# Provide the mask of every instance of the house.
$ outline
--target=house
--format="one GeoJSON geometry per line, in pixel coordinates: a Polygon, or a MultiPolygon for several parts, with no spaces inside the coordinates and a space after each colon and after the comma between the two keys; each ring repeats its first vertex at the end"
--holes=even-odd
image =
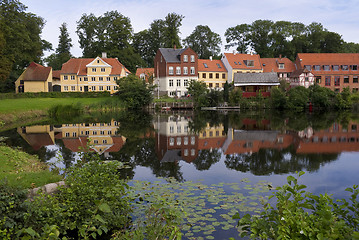
{"type": "Polygon", "coordinates": [[[279,56],[279,58],[261,58],[260,60],[263,68],[263,72],[276,72],[280,80],[285,80],[290,83],[290,78],[289,78],[292,72],[296,70],[295,65],[290,59],[279,56]]]}
{"type": "Polygon", "coordinates": [[[52,68],[50,67],[45,67],[41,65],[34,62],[32,62],[25,70],[15,82],[15,91],[16,93],[27,92],[51,92],[52,90],[52,68]]]}
{"type": "Polygon", "coordinates": [[[225,83],[226,83],[228,75],[227,70],[223,64],[221,60],[213,60],[212,57],[209,59],[198,59],[198,81],[204,82],[208,88],[224,89],[223,88],[225,83]]]}
{"type": "Polygon", "coordinates": [[[169,48],[160,48],[157,52],[154,61],[154,72],[156,80],[155,80],[158,85],[160,95],[166,95],[174,97],[179,97],[187,95],[187,88],[190,81],[198,81],[198,55],[190,48],[188,47],[183,49],[169,48]]]}
{"type": "Polygon", "coordinates": [[[310,71],[306,69],[298,69],[293,72],[290,77],[290,85],[291,87],[302,86],[306,88],[307,88],[315,83],[315,78],[314,74],[310,71]]]}
{"type": "Polygon", "coordinates": [[[326,87],[332,90],[337,92],[341,92],[344,88],[349,87],[352,92],[357,92],[359,88],[359,83],[358,81],[359,71],[358,67],[359,63],[359,53],[298,53],[295,63],[297,69],[306,69],[314,74],[315,78],[315,82],[322,87],[326,87]]]}
{"type": "Polygon", "coordinates": [[[154,77],[154,68],[144,68],[140,67],[142,68],[137,68],[136,72],[136,76],[137,76],[141,79],[146,81],[146,83],[153,83],[154,77]]]}
{"type": "Polygon", "coordinates": [[[123,66],[118,60],[117,58],[107,58],[105,53],[102,57],[90,58],[73,58],[63,64],[60,75],[61,89],[62,92],[96,92],[107,91],[111,93],[111,94],[117,91],[117,80],[130,74],[130,71],[123,66]]]}
{"type": "Polygon", "coordinates": [[[236,73],[250,73],[263,72],[263,68],[262,68],[260,60],[260,56],[256,54],[243,54],[234,52],[232,53],[224,53],[224,54],[221,59],[224,65],[228,72],[228,82],[231,83],[233,82],[235,72],[236,73]]]}
{"type": "Polygon", "coordinates": [[[275,87],[280,85],[277,73],[273,72],[261,73],[263,72],[258,72],[256,73],[234,73],[234,78],[233,83],[235,87],[240,88],[243,92],[243,97],[252,97],[256,96],[260,91],[262,95],[261,96],[266,97],[270,96],[270,92],[272,87],[275,87]]]}

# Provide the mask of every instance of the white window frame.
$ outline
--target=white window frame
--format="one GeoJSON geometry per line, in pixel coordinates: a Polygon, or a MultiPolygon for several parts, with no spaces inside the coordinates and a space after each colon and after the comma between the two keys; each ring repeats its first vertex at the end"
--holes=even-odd
{"type": "Polygon", "coordinates": [[[190,59],[191,57],[191,62],[195,62],[195,57],[196,56],[192,55],[191,55],[190,59]]]}
{"type": "Polygon", "coordinates": [[[76,87],[75,86],[71,86],[71,91],[76,91],[76,87]]]}
{"type": "Polygon", "coordinates": [[[63,78],[64,80],[68,80],[68,76],[66,74],[63,78]]]}
{"type": "Polygon", "coordinates": [[[188,55],[184,55],[183,58],[183,62],[188,62],[188,55]]]}
{"type": "Polygon", "coordinates": [[[101,72],[105,72],[105,68],[101,68],[101,72]]]}
{"type": "Polygon", "coordinates": [[[169,68],[169,75],[173,75],[173,67],[171,65],[169,68]]]}
{"type": "Polygon", "coordinates": [[[188,74],[188,67],[183,67],[183,74],[186,75],[188,74]]]}
{"type": "Polygon", "coordinates": [[[99,91],[103,91],[103,86],[99,86],[99,91]]]}
{"type": "Polygon", "coordinates": [[[106,90],[109,91],[111,90],[111,86],[106,86],[106,90]]]}
{"type": "Polygon", "coordinates": [[[181,79],[177,79],[176,84],[177,87],[180,87],[181,85],[181,79]]]}
{"type": "Polygon", "coordinates": [[[195,73],[195,67],[191,67],[190,72],[191,75],[194,75],[195,73]]]}
{"type": "Polygon", "coordinates": [[[169,87],[173,87],[174,86],[174,82],[173,79],[170,79],[169,82],[169,87]]]}
{"type": "Polygon", "coordinates": [[[64,91],[68,91],[68,86],[64,86],[64,91]]]}
{"type": "Polygon", "coordinates": [[[70,80],[75,80],[75,76],[73,75],[71,75],[70,78],[70,80]]]}
{"type": "Polygon", "coordinates": [[[92,68],[92,72],[96,72],[97,71],[96,68],[92,68]]]}
{"type": "Polygon", "coordinates": [[[176,75],[180,75],[181,73],[181,67],[176,67],[176,75]]]}

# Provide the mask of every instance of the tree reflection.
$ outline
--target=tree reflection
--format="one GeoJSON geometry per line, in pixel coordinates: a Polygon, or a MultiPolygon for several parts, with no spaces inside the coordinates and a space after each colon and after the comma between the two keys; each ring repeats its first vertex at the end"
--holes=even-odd
{"type": "Polygon", "coordinates": [[[212,149],[214,150],[200,150],[196,159],[192,162],[196,169],[200,171],[207,170],[214,164],[218,162],[220,162],[219,161],[221,157],[221,153],[216,149],[212,149]]]}

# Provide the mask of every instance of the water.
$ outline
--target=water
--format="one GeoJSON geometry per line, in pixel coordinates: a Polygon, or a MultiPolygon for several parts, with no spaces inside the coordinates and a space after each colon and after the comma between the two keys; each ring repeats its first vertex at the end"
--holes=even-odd
{"type": "MultiPolygon", "coordinates": [[[[130,179],[154,182],[165,177],[175,178],[178,182],[199,181],[207,185],[222,183],[238,183],[245,178],[254,184],[260,181],[269,182],[275,187],[286,183],[286,177],[298,171],[306,171],[305,175],[300,178],[300,183],[308,186],[307,190],[316,194],[325,193],[333,194],[334,198],[348,198],[349,194],[344,189],[359,183],[359,176],[356,171],[359,167],[359,119],[356,113],[319,113],[311,114],[265,112],[220,113],[216,112],[170,112],[152,115],[124,113],[114,116],[110,115],[85,121],[77,120],[70,122],[47,122],[42,125],[23,126],[0,133],[0,139],[8,145],[20,147],[29,153],[36,154],[44,161],[56,163],[58,167],[67,168],[78,158],[81,152],[90,142],[92,151],[96,151],[105,159],[114,159],[126,162],[132,167],[124,173],[130,179]]],[[[235,236],[235,230],[219,230],[212,234],[217,238],[235,236]]]]}

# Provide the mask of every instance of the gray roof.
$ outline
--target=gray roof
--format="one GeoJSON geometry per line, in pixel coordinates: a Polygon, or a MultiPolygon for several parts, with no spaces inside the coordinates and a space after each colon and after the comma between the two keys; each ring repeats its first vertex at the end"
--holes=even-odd
{"type": "Polygon", "coordinates": [[[267,72],[265,73],[234,73],[234,85],[236,86],[244,84],[246,85],[251,84],[262,85],[260,84],[267,85],[277,85],[279,84],[279,80],[276,72],[267,72]]]}
{"type": "Polygon", "coordinates": [[[253,141],[257,140],[262,141],[270,141],[272,142],[276,140],[279,132],[277,131],[265,131],[261,130],[257,131],[249,131],[235,130],[234,132],[233,139],[236,140],[242,140],[253,141]]]}
{"type": "Polygon", "coordinates": [[[180,62],[180,55],[181,55],[183,51],[184,51],[188,48],[182,49],[164,48],[159,48],[160,51],[166,62],[180,62]]]}

